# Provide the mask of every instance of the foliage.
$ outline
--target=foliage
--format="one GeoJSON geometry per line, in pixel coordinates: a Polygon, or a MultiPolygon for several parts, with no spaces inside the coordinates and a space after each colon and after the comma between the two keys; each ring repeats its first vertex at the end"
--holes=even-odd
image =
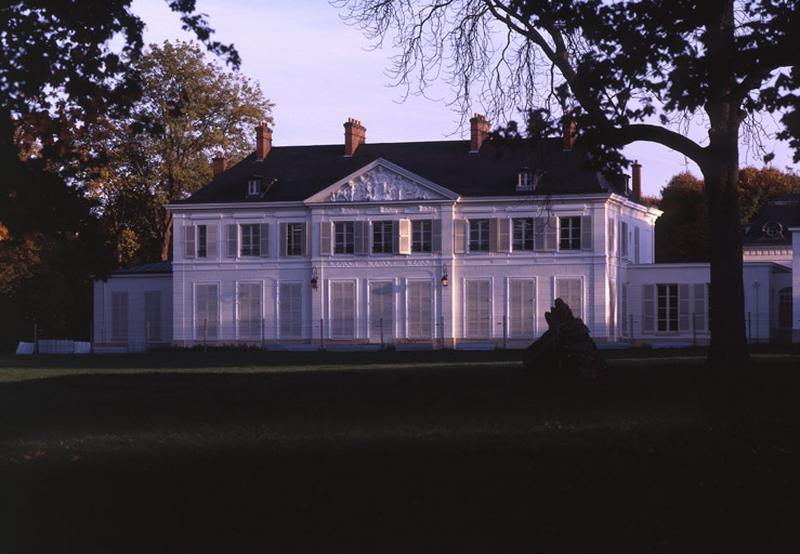
{"type": "MultiPolygon", "coordinates": [[[[689,173],[682,173],[673,177],[662,191],[658,207],[665,213],[656,221],[656,234],[655,241],[657,262],[708,262],[710,255],[710,237],[708,207],[703,181],[689,173]]],[[[771,199],[786,193],[800,193],[800,175],[771,168],[763,168],[745,167],[739,171],[738,189],[742,225],[747,224],[757,216],[771,199]]]]}
{"type": "Polygon", "coordinates": [[[229,73],[215,63],[206,60],[201,50],[193,43],[165,43],[160,46],[152,44],[134,67],[141,80],[142,94],[125,117],[109,118],[101,122],[87,139],[87,148],[102,151],[107,162],[89,176],[89,193],[101,202],[104,222],[115,239],[118,261],[125,265],[168,258],[171,220],[164,209],[165,204],[185,198],[213,178],[209,162],[214,153],[222,151],[231,161],[236,161],[252,150],[254,127],[261,121],[271,121],[269,114],[272,104],[264,98],[259,86],[239,73],[229,73]]]}

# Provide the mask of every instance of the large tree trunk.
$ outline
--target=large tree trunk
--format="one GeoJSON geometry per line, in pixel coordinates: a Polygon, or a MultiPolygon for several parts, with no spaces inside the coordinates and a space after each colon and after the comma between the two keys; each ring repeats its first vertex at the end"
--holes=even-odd
{"type": "Polygon", "coordinates": [[[162,239],[160,258],[162,261],[166,261],[170,259],[170,250],[172,239],[172,213],[166,210],[165,218],[165,222],[162,239]]]}
{"type": "Polygon", "coordinates": [[[739,112],[732,108],[732,110],[723,109],[724,115],[710,131],[711,140],[709,156],[702,167],[708,204],[711,242],[710,255],[710,302],[711,318],[710,322],[711,340],[707,363],[714,370],[726,371],[742,367],[749,362],[745,323],[742,240],[737,191],[738,171],[738,148],[739,112]]]}

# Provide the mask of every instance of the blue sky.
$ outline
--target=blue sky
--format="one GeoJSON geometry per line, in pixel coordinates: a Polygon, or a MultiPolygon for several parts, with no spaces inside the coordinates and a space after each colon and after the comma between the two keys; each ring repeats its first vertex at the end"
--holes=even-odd
{"type": "MultiPolygon", "coordinates": [[[[445,83],[431,90],[426,97],[411,97],[402,102],[401,91],[389,86],[390,80],[386,73],[392,50],[373,50],[361,33],[343,22],[338,11],[325,0],[197,0],[198,11],[208,14],[216,39],[226,43],[233,42],[242,57],[241,72],[260,83],[265,95],[276,104],[273,114],[275,121],[274,145],[327,144],[343,142],[343,122],[349,117],[360,119],[367,128],[367,142],[438,140],[468,137],[468,130],[459,129],[460,115],[446,105],[451,93],[445,83]]],[[[674,174],[687,169],[698,175],[697,167],[690,161],[687,166],[684,157],[658,145],[638,143],[626,148],[629,158],[637,158],[643,165],[644,193],[656,194],[674,174]]],[[[165,0],[134,0],[133,11],[142,17],[146,24],[145,37],[146,42],[193,38],[180,29],[178,17],[170,11],[165,0]]],[[[783,169],[791,164],[791,155],[785,145],[777,145],[773,165],[783,169]]],[[[748,155],[746,145],[742,146],[742,164],[760,165],[760,155],[748,155]]],[[[699,122],[689,134],[695,138],[703,137],[704,128],[699,122]]],[[[473,111],[483,111],[479,105],[473,111]]]]}

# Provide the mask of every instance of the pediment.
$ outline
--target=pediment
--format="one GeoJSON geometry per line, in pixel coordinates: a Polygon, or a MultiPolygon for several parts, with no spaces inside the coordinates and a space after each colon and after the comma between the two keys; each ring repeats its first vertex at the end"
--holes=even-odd
{"type": "Polygon", "coordinates": [[[329,202],[333,203],[366,202],[423,201],[456,199],[458,195],[449,190],[412,173],[384,159],[378,159],[357,171],[309,198],[306,202],[329,202]]]}

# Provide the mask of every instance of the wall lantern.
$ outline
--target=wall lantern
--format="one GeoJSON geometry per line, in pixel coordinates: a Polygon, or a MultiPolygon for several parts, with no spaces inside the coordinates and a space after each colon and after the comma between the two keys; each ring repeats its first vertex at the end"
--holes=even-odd
{"type": "Polygon", "coordinates": [[[449,281],[447,271],[447,266],[443,264],[442,269],[442,274],[441,281],[442,287],[447,287],[449,283],[449,281]]]}
{"type": "Polygon", "coordinates": [[[310,284],[312,289],[317,289],[318,285],[318,280],[317,271],[316,267],[312,267],[312,275],[310,280],[310,284]]]}

